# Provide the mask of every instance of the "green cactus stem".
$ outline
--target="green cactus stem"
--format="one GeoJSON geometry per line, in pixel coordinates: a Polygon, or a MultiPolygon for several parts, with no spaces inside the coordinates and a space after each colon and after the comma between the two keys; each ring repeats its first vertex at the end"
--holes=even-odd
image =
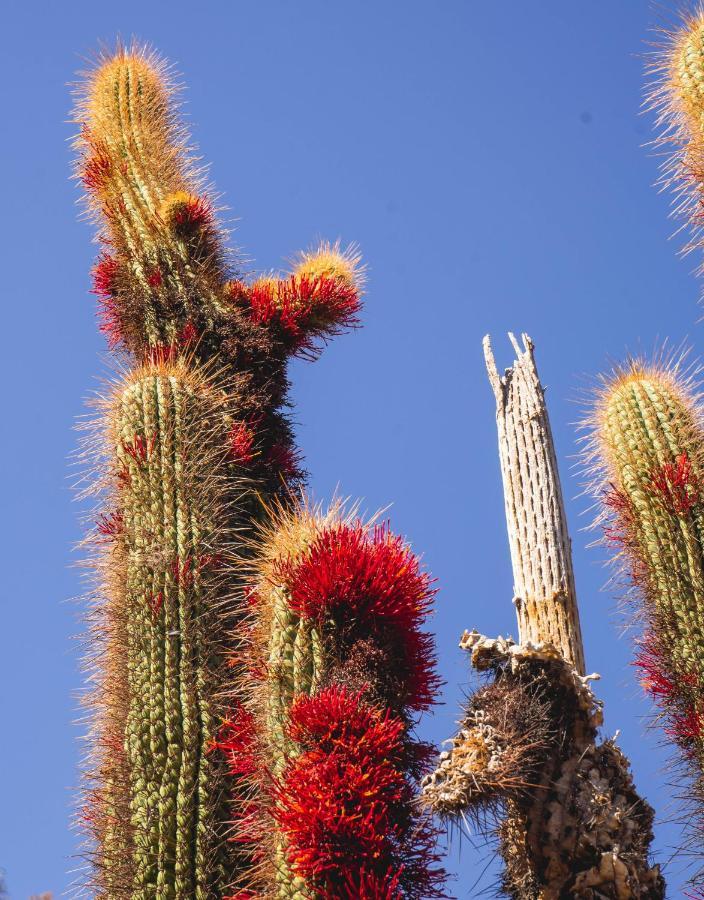
{"type": "MultiPolygon", "coordinates": [[[[594,482],[607,544],[615,550],[615,561],[626,576],[643,631],[637,643],[636,665],[640,668],[642,684],[662,709],[666,733],[683,751],[683,760],[695,780],[686,792],[699,822],[703,806],[702,766],[704,762],[704,550],[704,468],[702,464],[704,444],[700,408],[688,377],[677,368],[634,362],[605,380],[594,407],[589,462],[599,473],[594,482]]],[[[692,838],[697,838],[698,829],[692,829],[692,838]]]]}

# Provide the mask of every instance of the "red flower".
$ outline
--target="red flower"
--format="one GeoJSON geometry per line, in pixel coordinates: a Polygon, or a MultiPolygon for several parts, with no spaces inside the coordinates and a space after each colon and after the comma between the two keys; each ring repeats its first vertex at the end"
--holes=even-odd
{"type": "Polygon", "coordinates": [[[118,274],[118,262],[114,256],[105,252],[101,252],[92,271],[93,286],[92,291],[98,298],[99,309],[98,307],[99,329],[105,336],[111,349],[117,348],[122,341],[122,329],[116,301],[118,274]]]}
{"type": "Polygon", "coordinates": [[[187,348],[197,340],[199,336],[198,328],[189,319],[178,334],[178,343],[180,347],[187,348]]]}
{"type": "Polygon", "coordinates": [[[210,223],[212,216],[212,209],[208,200],[204,197],[192,196],[186,201],[175,206],[172,215],[174,225],[183,230],[193,230],[201,228],[210,223]]]}
{"type": "Polygon", "coordinates": [[[306,277],[291,276],[278,281],[264,280],[255,283],[246,293],[239,291],[238,300],[248,302],[253,320],[259,324],[278,323],[293,351],[305,356],[314,353],[316,339],[324,339],[358,325],[358,314],[361,308],[360,294],[356,288],[341,279],[326,276],[306,277]]]}
{"type": "Polygon", "coordinates": [[[239,705],[232,713],[230,717],[223,722],[210,745],[209,752],[219,752],[224,755],[231,775],[253,775],[257,770],[257,764],[255,755],[256,735],[254,716],[243,707],[239,705]]]}
{"type": "Polygon", "coordinates": [[[648,490],[655,496],[659,497],[667,509],[678,515],[686,515],[699,500],[700,489],[696,477],[692,471],[692,464],[687,453],[683,452],[674,463],[667,463],[655,469],[651,472],[648,490]]]}
{"type": "Polygon", "coordinates": [[[151,596],[148,600],[153,619],[156,619],[163,606],[164,598],[163,592],[160,591],[156,594],[151,596]]]}
{"type": "Polygon", "coordinates": [[[363,702],[359,693],[351,693],[339,686],[331,686],[312,697],[300,696],[291,707],[289,736],[300,744],[302,752],[290,761],[276,787],[273,814],[286,839],[287,855],[294,871],[324,897],[384,899],[436,896],[441,873],[432,868],[431,834],[420,826],[414,814],[413,790],[403,768],[405,729],[403,721],[363,702]]]}
{"type": "Polygon", "coordinates": [[[272,445],[267,455],[267,461],[274,468],[280,471],[284,478],[290,479],[301,475],[301,454],[287,443],[279,442],[272,445]]]}
{"type": "Polygon", "coordinates": [[[428,613],[435,593],[430,576],[421,570],[419,560],[401,538],[390,533],[385,526],[375,526],[371,533],[359,523],[353,525],[342,523],[324,529],[302,557],[283,562],[276,573],[290,591],[290,606],[297,614],[320,623],[332,618],[337,633],[346,644],[369,638],[389,649],[389,658],[396,663],[406,684],[407,696],[401,700],[412,709],[424,709],[432,704],[438,681],[433,674],[434,662],[431,636],[419,630],[428,613]]]}
{"type": "Polygon", "coordinates": [[[691,707],[682,712],[674,712],[669,714],[670,724],[665,727],[666,733],[685,749],[690,749],[692,744],[700,740],[704,731],[704,714],[691,707]]]}
{"type": "Polygon", "coordinates": [[[230,456],[242,465],[248,465],[252,463],[255,455],[255,445],[256,437],[252,428],[248,423],[241,421],[236,421],[231,427],[228,435],[230,456]]]}
{"type": "Polygon", "coordinates": [[[666,704],[678,695],[678,687],[674,678],[668,671],[656,640],[653,636],[649,635],[640,641],[639,649],[633,664],[641,670],[640,684],[654,698],[662,701],[666,704]]]}
{"type": "Polygon", "coordinates": [[[97,523],[97,528],[100,534],[112,539],[118,537],[124,529],[124,519],[122,511],[118,510],[109,513],[101,514],[97,523]]]}
{"type": "Polygon", "coordinates": [[[154,269],[147,275],[147,281],[150,287],[155,288],[160,287],[163,283],[163,275],[159,269],[154,269]]]}
{"type": "Polygon", "coordinates": [[[81,179],[85,188],[90,192],[97,193],[101,192],[112,173],[113,165],[106,144],[91,138],[86,128],[83,134],[88,143],[89,149],[84,158],[80,173],[81,179]]]}
{"type": "Polygon", "coordinates": [[[122,446],[125,452],[139,465],[143,465],[147,460],[155,447],[157,436],[156,432],[147,438],[142,435],[135,434],[133,441],[123,441],[122,446]]]}

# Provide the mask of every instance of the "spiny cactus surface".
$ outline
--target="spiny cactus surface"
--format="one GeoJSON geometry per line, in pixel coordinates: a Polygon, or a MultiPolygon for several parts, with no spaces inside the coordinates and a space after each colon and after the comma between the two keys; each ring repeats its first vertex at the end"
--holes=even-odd
{"type": "Polygon", "coordinates": [[[658,702],[667,735],[681,748],[683,761],[694,777],[693,791],[688,792],[700,816],[704,799],[702,779],[704,756],[704,525],[703,438],[700,403],[688,378],[678,368],[634,362],[605,380],[594,407],[589,462],[597,471],[593,488],[601,504],[601,519],[607,543],[615,550],[615,560],[625,572],[642,630],[636,658],[643,686],[658,702]]]}
{"type": "Polygon", "coordinates": [[[233,675],[233,661],[242,647],[247,609],[242,570],[256,522],[266,515],[266,502],[285,498],[303,476],[287,416],[287,361],[294,355],[314,357],[328,338],[356,324],[361,294],[359,256],[330,243],[301,256],[290,274],[247,281],[228,255],[212,195],[204,186],[178,112],[169,69],[152,52],[135,45],[101,58],[80,87],[75,117],[79,125],[77,170],[102,246],[93,274],[101,328],[120,361],[118,375],[99,403],[101,417],[87,444],[102,505],[91,544],[97,587],[91,614],[92,727],[86,766],[86,801],[80,818],[88,833],[88,889],[101,898],[222,898],[239,890],[252,860],[247,848],[232,838],[232,798],[237,782],[224,757],[213,751],[242,685],[233,675]]]}

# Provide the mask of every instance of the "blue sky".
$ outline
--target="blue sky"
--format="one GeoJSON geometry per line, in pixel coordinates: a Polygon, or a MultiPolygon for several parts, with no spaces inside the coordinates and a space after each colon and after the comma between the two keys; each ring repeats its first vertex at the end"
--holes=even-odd
{"type": "MultiPolygon", "coordinates": [[[[570,514],[588,667],[601,673],[607,732],[621,731],[620,743],[632,760],[638,786],[658,809],[658,859],[668,861],[679,830],[663,821],[672,813],[666,758],[644,726],[648,708],[635,684],[613,594],[602,590],[606,578],[600,551],[592,549],[574,461],[578,395],[585,382],[628,348],[649,350],[666,337],[703,346],[692,259],[678,260],[667,196],[653,190],[658,161],[641,147],[651,137],[651,118],[640,115],[644,43],[663,12],[643,0],[594,0],[590,3],[449,0],[430,2],[231,0],[59,4],[30,0],[5,7],[0,77],[3,117],[0,241],[3,251],[3,480],[0,690],[0,859],[12,900],[69,886],[76,843],[67,822],[80,747],[75,695],[80,687],[75,596],[82,590],[71,547],[81,533],[67,458],[77,442],[72,427],[106,365],[87,276],[95,253],[89,227],[77,219],[75,186],[69,180],[69,82],[99,41],[134,35],[155,44],[183,73],[193,131],[236,222],[235,241],[260,269],[270,269],[320,236],[359,241],[370,270],[363,330],[335,341],[316,364],[297,363],[291,370],[299,435],[316,497],[328,498],[337,486],[371,511],[391,503],[391,521],[422,554],[441,587],[435,620],[446,701],[421,731],[436,743],[451,734],[469,670],[456,641],[466,626],[489,634],[515,632],[491,392],[483,368],[481,337],[492,333],[500,367],[511,362],[506,330],[530,332],[548,395],[570,514]]],[[[491,851],[476,836],[452,843],[448,861],[457,897],[477,897],[495,883],[491,851]]],[[[671,865],[669,896],[678,896],[683,865],[671,865]]]]}

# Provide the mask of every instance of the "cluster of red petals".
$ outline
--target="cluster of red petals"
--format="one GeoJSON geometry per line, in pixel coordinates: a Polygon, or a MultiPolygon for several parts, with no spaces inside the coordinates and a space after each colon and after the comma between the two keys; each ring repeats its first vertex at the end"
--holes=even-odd
{"type": "Polygon", "coordinates": [[[679,693],[679,688],[673,676],[668,672],[656,642],[651,637],[647,637],[640,642],[637,655],[634,660],[634,664],[640,671],[641,675],[640,682],[642,687],[655,699],[665,704],[675,699],[679,693]]]}
{"type": "Polygon", "coordinates": [[[700,743],[704,730],[704,714],[691,707],[682,712],[672,712],[669,716],[669,723],[665,728],[666,733],[671,737],[685,750],[690,749],[694,743],[700,743]]]}
{"type": "Polygon", "coordinates": [[[222,724],[211,743],[210,751],[222,753],[227,763],[229,774],[236,776],[247,776],[255,774],[257,767],[255,754],[256,738],[256,729],[253,715],[243,707],[239,705],[222,724]]]}
{"type": "Polygon", "coordinates": [[[108,253],[102,251],[92,271],[93,286],[92,291],[98,298],[99,307],[98,311],[99,329],[105,336],[111,349],[118,347],[122,341],[122,330],[116,303],[118,268],[117,258],[108,253]]]}
{"type": "Polygon", "coordinates": [[[175,340],[168,344],[159,344],[149,347],[146,354],[146,360],[151,363],[157,365],[170,362],[177,358],[182,352],[188,350],[199,338],[199,332],[195,324],[189,320],[179,332],[175,340]]]}
{"type": "Polygon", "coordinates": [[[699,500],[700,488],[693,472],[691,460],[685,450],[673,463],[666,463],[651,472],[648,488],[652,494],[660,498],[666,508],[677,515],[686,515],[699,500]]]}
{"type": "Polygon", "coordinates": [[[260,324],[278,323],[294,352],[306,353],[314,351],[315,339],[334,335],[357,325],[361,302],[359,291],[352,285],[338,278],[327,276],[301,277],[293,276],[275,282],[267,281],[258,282],[249,287],[240,282],[231,283],[230,293],[233,300],[248,305],[253,321],[260,324]]]}
{"type": "Polygon", "coordinates": [[[136,433],[132,441],[123,441],[122,444],[124,450],[138,465],[142,465],[147,461],[155,446],[158,434],[154,433],[147,437],[136,433]]]}
{"type": "Polygon", "coordinates": [[[107,147],[104,143],[93,138],[88,130],[84,128],[83,135],[88,144],[88,149],[82,162],[80,170],[80,177],[85,188],[92,193],[100,193],[103,189],[112,172],[113,166],[107,147]]]}
{"type": "Polygon", "coordinates": [[[159,269],[154,269],[147,275],[147,281],[150,287],[155,288],[160,287],[163,283],[163,275],[159,269]]]}
{"type": "Polygon", "coordinates": [[[430,866],[434,859],[428,833],[419,827],[413,813],[413,790],[403,771],[404,725],[399,719],[365,703],[359,693],[351,693],[339,686],[331,686],[312,697],[302,696],[295,701],[290,711],[290,736],[301,745],[302,753],[289,762],[275,790],[274,817],[285,836],[289,861],[294,871],[324,897],[393,900],[398,898],[436,896],[441,874],[430,866]]]}
{"type": "Polygon", "coordinates": [[[403,674],[408,694],[403,700],[410,709],[427,709],[432,703],[437,687],[431,636],[421,631],[436,592],[429,575],[421,569],[420,562],[400,536],[392,535],[386,526],[375,526],[371,531],[360,523],[341,523],[322,530],[303,556],[280,563],[277,574],[290,590],[290,607],[302,617],[320,622],[331,618],[346,642],[370,639],[394,651],[390,654],[403,674]]]}
{"type": "Polygon", "coordinates": [[[207,198],[201,197],[193,197],[185,202],[177,205],[172,212],[172,220],[174,225],[177,229],[190,231],[204,227],[210,223],[212,219],[212,208],[207,198]]]}
{"type": "Polygon", "coordinates": [[[251,464],[254,458],[256,437],[254,430],[247,422],[240,421],[236,421],[231,427],[228,435],[229,453],[234,460],[244,465],[251,464]]]}
{"type": "Polygon", "coordinates": [[[105,513],[100,515],[97,522],[97,529],[100,534],[108,538],[113,539],[119,536],[124,531],[124,518],[123,514],[120,510],[116,510],[109,513],[105,513]]]}
{"type": "Polygon", "coordinates": [[[204,570],[211,569],[218,569],[222,563],[222,556],[218,553],[209,553],[198,556],[189,555],[182,561],[178,556],[173,559],[171,563],[170,570],[175,583],[185,589],[189,589],[194,583],[196,576],[200,575],[204,570]]]}

